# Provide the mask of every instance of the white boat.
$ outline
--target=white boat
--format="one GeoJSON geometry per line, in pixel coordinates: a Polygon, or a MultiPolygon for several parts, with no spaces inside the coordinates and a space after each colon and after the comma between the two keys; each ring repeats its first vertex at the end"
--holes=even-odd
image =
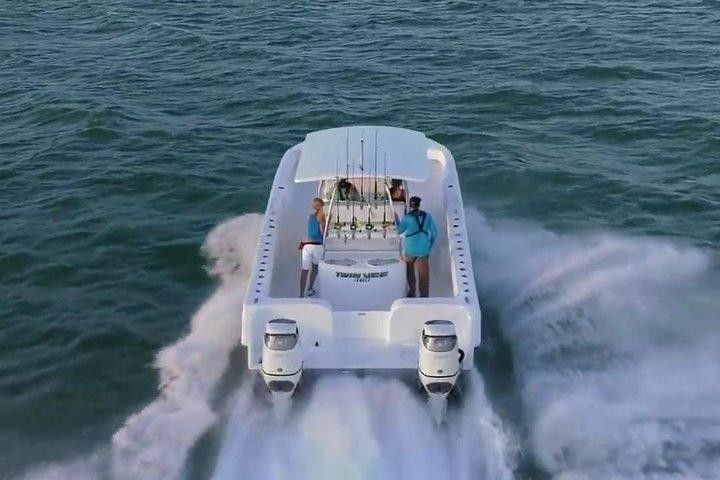
{"type": "Polygon", "coordinates": [[[475,287],[462,198],[453,156],[447,148],[416,131],[384,126],[350,126],[308,133],[304,141],[290,148],[282,158],[272,186],[242,316],[242,343],[247,349],[248,368],[260,371],[270,392],[277,397],[291,397],[306,370],[416,371],[428,395],[444,402],[463,370],[472,368],[474,352],[481,342],[481,313],[475,287]],[[406,266],[401,257],[402,236],[398,233],[392,217],[405,215],[407,199],[412,196],[422,197],[422,209],[432,215],[439,233],[430,256],[430,289],[428,298],[407,298],[406,266]],[[314,298],[299,298],[300,253],[298,245],[306,233],[311,201],[315,196],[325,200],[326,221],[323,259],[319,263],[314,298]],[[361,196],[353,200],[343,199],[337,183],[348,178],[361,196]],[[389,188],[393,179],[402,181],[406,201],[392,201],[389,188]]]}

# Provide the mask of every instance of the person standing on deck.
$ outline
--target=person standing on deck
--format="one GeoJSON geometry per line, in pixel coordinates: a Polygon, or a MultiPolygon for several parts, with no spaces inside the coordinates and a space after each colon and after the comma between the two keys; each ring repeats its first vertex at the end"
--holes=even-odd
{"type": "Polygon", "coordinates": [[[396,213],[395,218],[398,233],[404,234],[403,249],[403,258],[407,264],[408,297],[415,297],[416,289],[416,276],[415,271],[417,267],[417,277],[420,297],[429,297],[429,256],[438,234],[436,225],[431,215],[420,209],[421,198],[415,196],[410,198],[409,203],[410,210],[400,221],[396,213]]]}
{"type": "Polygon", "coordinates": [[[305,288],[309,278],[309,287],[307,291],[307,296],[311,297],[315,295],[314,284],[317,276],[319,261],[322,259],[324,238],[323,231],[326,221],[326,217],[323,210],[324,202],[321,198],[314,198],[312,202],[312,212],[308,215],[306,239],[301,243],[301,257],[300,294],[301,298],[305,296],[305,288]]]}

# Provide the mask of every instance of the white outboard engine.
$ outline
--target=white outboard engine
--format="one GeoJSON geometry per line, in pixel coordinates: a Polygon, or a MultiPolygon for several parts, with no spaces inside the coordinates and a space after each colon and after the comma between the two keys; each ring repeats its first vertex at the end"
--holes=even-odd
{"type": "Polygon", "coordinates": [[[299,331],[295,321],[287,319],[274,319],[267,323],[264,338],[261,369],[264,380],[270,391],[274,397],[291,397],[301,377],[303,364],[301,348],[299,337],[299,331]]]}
{"type": "Polygon", "coordinates": [[[450,320],[431,320],[424,323],[420,346],[418,372],[421,383],[429,395],[431,401],[437,405],[436,420],[440,423],[444,415],[447,396],[453,388],[461,371],[463,354],[458,347],[458,340],[454,325],[450,320]]]}

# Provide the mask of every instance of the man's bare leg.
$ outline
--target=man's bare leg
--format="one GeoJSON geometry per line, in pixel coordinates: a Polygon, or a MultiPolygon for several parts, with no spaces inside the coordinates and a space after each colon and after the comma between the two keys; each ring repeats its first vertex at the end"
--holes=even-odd
{"type": "Polygon", "coordinates": [[[408,297],[415,297],[416,286],[415,269],[415,257],[406,257],[405,259],[407,266],[408,297]]]}
{"type": "Polygon", "coordinates": [[[318,266],[317,264],[313,264],[310,271],[309,276],[309,290],[313,290],[314,288],[314,284],[317,277],[318,270],[318,266]]]}
{"type": "Polygon", "coordinates": [[[300,281],[300,293],[299,298],[304,298],[305,288],[307,281],[308,274],[309,270],[303,269],[301,270],[300,281]]]}
{"type": "Polygon", "coordinates": [[[429,257],[421,257],[416,260],[418,275],[419,291],[421,297],[429,297],[429,257]]]}

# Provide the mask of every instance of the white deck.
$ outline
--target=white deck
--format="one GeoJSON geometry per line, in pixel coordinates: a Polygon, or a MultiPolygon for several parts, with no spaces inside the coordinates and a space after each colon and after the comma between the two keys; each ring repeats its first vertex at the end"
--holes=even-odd
{"type": "Polygon", "coordinates": [[[404,298],[400,295],[381,304],[370,305],[350,288],[340,302],[331,298],[299,299],[300,254],[298,244],[305,234],[311,201],[318,193],[318,181],[295,183],[298,163],[302,155],[303,144],[296,145],[285,154],[278,169],[270,196],[259,246],[256,266],[250,283],[243,313],[242,343],[248,347],[248,364],[250,368],[258,368],[265,323],[274,318],[289,318],[298,322],[304,353],[305,368],[416,368],[419,335],[424,321],[434,319],[449,319],[455,323],[460,345],[469,357],[464,365],[472,365],[472,351],[480,342],[480,313],[473,276],[461,197],[453,159],[449,151],[441,145],[426,138],[428,147],[424,158],[418,160],[428,162],[429,174],[426,182],[408,181],[408,194],[422,197],[422,208],[434,217],[439,234],[430,258],[430,298],[404,298]]]}

